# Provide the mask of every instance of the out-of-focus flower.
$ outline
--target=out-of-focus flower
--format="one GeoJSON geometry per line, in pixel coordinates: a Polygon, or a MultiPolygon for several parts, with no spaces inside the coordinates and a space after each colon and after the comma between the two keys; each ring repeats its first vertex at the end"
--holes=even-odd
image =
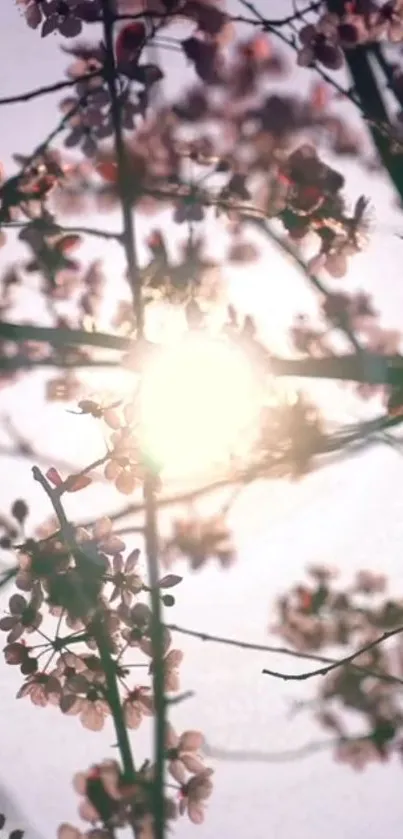
{"type": "Polygon", "coordinates": [[[66,401],[70,402],[78,399],[83,385],[77,377],[70,373],[66,373],[65,375],[50,379],[46,383],[46,396],[49,401],[66,401]]]}
{"type": "Polygon", "coordinates": [[[51,674],[43,672],[38,672],[27,679],[17,693],[17,698],[28,696],[33,704],[40,707],[45,707],[49,704],[58,705],[60,700],[61,686],[57,678],[51,674]]]}
{"type": "MultiPolygon", "coordinates": [[[[165,689],[167,693],[176,693],[180,688],[179,667],[183,659],[183,652],[178,649],[171,649],[165,653],[163,663],[164,667],[165,689]]],[[[153,655],[151,639],[142,644],[142,648],[144,652],[151,656],[153,655]]],[[[150,674],[154,672],[153,662],[151,662],[149,669],[150,674]]],[[[165,647],[168,645],[165,642],[165,647]]]]}
{"type": "Polygon", "coordinates": [[[43,599],[41,589],[36,587],[31,596],[29,601],[20,594],[16,594],[12,595],[9,601],[9,609],[10,615],[5,617],[0,620],[0,629],[8,632],[7,640],[9,644],[14,642],[21,638],[24,633],[32,633],[39,627],[42,621],[42,616],[40,612],[40,607],[43,599]]]}
{"type": "Polygon", "coordinates": [[[191,821],[195,824],[200,824],[204,821],[206,800],[210,797],[213,789],[211,778],[213,774],[213,769],[206,768],[192,777],[188,782],[181,787],[181,797],[179,805],[179,810],[181,814],[187,812],[191,821]]]}
{"type": "Polygon", "coordinates": [[[125,543],[120,537],[113,534],[113,525],[111,520],[107,517],[103,517],[95,522],[91,529],[81,527],[76,529],[76,539],[85,552],[90,551],[92,547],[103,553],[113,557],[120,554],[125,548],[125,543]]]}
{"type": "Polygon", "coordinates": [[[120,788],[122,777],[118,763],[113,760],[106,760],[101,763],[93,766],[85,772],[76,773],[73,779],[73,786],[75,790],[82,798],[79,807],[79,814],[82,819],[93,823],[100,821],[109,822],[118,816],[122,794],[120,788]]]}
{"type": "Polygon", "coordinates": [[[136,549],[129,554],[129,556],[125,559],[119,554],[113,556],[112,567],[111,571],[108,575],[108,580],[113,586],[113,590],[110,597],[110,601],[114,601],[119,596],[125,605],[130,606],[134,595],[139,593],[143,587],[143,581],[140,575],[135,570],[138,562],[140,551],[136,549]]]}
{"type": "MultiPolygon", "coordinates": [[[[139,647],[149,655],[149,638],[151,619],[152,618],[151,611],[148,605],[144,603],[139,602],[130,608],[122,602],[118,608],[118,614],[122,621],[126,624],[127,628],[122,630],[122,636],[129,646],[134,646],[139,647]]],[[[170,636],[167,629],[167,645],[169,646],[170,640],[170,636]]]]}
{"type": "Polygon", "coordinates": [[[186,771],[196,774],[202,772],[205,768],[199,752],[204,742],[204,738],[200,731],[186,731],[179,737],[170,724],[168,724],[166,738],[166,744],[168,763],[168,769],[173,778],[180,784],[186,784],[186,771]]]}
{"type": "Polygon", "coordinates": [[[123,709],[126,725],[131,729],[137,729],[140,725],[144,716],[151,716],[154,712],[154,705],[152,696],[150,694],[150,688],[141,686],[133,689],[126,698],[123,703],[123,709]]]}
{"type": "Polygon", "coordinates": [[[357,771],[363,770],[369,763],[380,761],[380,756],[377,750],[371,741],[365,737],[360,739],[341,741],[335,751],[335,759],[339,762],[348,764],[357,771]]]}
{"type": "Polygon", "coordinates": [[[354,586],[357,591],[366,594],[384,593],[386,586],[386,576],[383,574],[379,574],[366,570],[362,570],[357,573],[354,586]]]}
{"type": "Polygon", "coordinates": [[[22,642],[13,642],[5,646],[3,650],[4,656],[6,663],[15,666],[19,666],[21,673],[27,676],[35,673],[38,669],[38,660],[33,654],[33,649],[25,644],[23,640],[22,642]]]}
{"type": "Polygon", "coordinates": [[[189,558],[193,569],[197,570],[211,557],[217,557],[221,565],[226,568],[234,562],[235,554],[230,532],[223,516],[219,514],[205,519],[196,517],[176,520],[173,524],[173,535],[166,545],[165,554],[165,560],[169,566],[172,559],[178,552],[184,556],[189,558]]]}
{"type": "Polygon", "coordinates": [[[136,487],[140,485],[144,477],[144,465],[141,451],[138,443],[130,428],[123,428],[113,434],[111,438],[113,448],[108,462],[104,470],[105,477],[109,480],[114,482],[117,490],[123,494],[132,494],[136,487]]]}
{"type": "Polygon", "coordinates": [[[336,15],[324,14],[316,24],[307,24],[299,31],[299,38],[302,46],[298,54],[298,64],[301,66],[312,66],[317,61],[332,70],[337,70],[341,68],[343,64],[343,53],[339,43],[338,27],[339,19],[336,15]]]}
{"type": "Polygon", "coordinates": [[[403,0],[389,0],[381,6],[373,17],[373,24],[371,28],[371,35],[376,38],[384,35],[393,43],[400,43],[403,39],[403,0]]]}
{"type": "Polygon", "coordinates": [[[63,688],[63,692],[60,698],[60,710],[67,715],[79,715],[80,721],[83,726],[89,730],[94,731],[100,731],[104,726],[105,720],[110,712],[109,706],[104,697],[104,691],[98,686],[87,679],[85,674],[81,673],[67,679],[63,688]]]}

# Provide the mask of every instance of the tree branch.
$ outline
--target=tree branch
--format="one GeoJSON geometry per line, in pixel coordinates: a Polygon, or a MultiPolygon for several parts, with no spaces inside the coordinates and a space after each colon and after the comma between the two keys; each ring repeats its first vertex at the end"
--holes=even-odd
{"type": "MultiPolygon", "coordinates": [[[[274,375],[301,378],[321,378],[377,384],[390,384],[397,385],[403,383],[403,356],[382,356],[366,353],[365,369],[358,355],[344,355],[325,358],[284,359],[272,355],[266,350],[268,373],[274,375]]],[[[142,339],[138,341],[106,333],[88,332],[80,330],[35,326],[28,324],[14,324],[0,321],[0,340],[23,342],[28,340],[48,343],[55,347],[63,347],[75,345],[91,346],[106,349],[120,350],[126,352],[138,349],[140,358],[146,350],[147,357],[161,350],[158,344],[142,339]]]]}
{"type": "Polygon", "coordinates": [[[6,230],[9,229],[23,229],[29,226],[34,227],[46,234],[68,233],[73,233],[79,235],[85,235],[110,240],[121,241],[122,237],[122,233],[105,230],[105,229],[82,226],[68,226],[55,223],[46,224],[40,220],[36,222],[28,222],[30,221],[0,223],[0,229],[6,230]]]}
{"type": "MultiPolygon", "coordinates": [[[[99,617],[93,621],[93,634],[95,639],[105,675],[108,695],[108,699],[114,723],[126,783],[131,784],[135,782],[135,770],[130,743],[124,718],[113,660],[111,656],[107,635],[99,617]]],[[[74,528],[67,519],[60,496],[59,490],[54,489],[38,467],[34,466],[32,470],[34,479],[41,485],[49,499],[59,522],[62,536],[67,546],[69,546],[73,553],[77,553],[80,549],[76,542],[74,528]]]]}
{"type": "MultiPolygon", "coordinates": [[[[345,60],[363,113],[366,114],[368,127],[372,137],[373,142],[381,160],[401,200],[403,200],[403,171],[399,156],[393,155],[390,149],[390,139],[380,127],[389,125],[389,119],[387,111],[378,88],[377,82],[370,63],[370,55],[376,55],[372,45],[358,45],[353,49],[344,51],[345,60]]],[[[343,15],[345,10],[345,0],[327,0],[327,10],[338,15],[343,15]]]]}
{"type": "Polygon", "coordinates": [[[21,370],[29,371],[42,368],[74,369],[85,368],[83,369],[94,368],[115,368],[119,366],[117,361],[109,360],[85,359],[59,359],[50,357],[41,359],[31,359],[16,355],[18,356],[0,358],[0,372],[13,372],[21,370]]]}
{"type": "Polygon", "coordinates": [[[114,141],[117,165],[117,184],[122,212],[124,233],[123,238],[128,267],[128,279],[133,297],[137,333],[140,338],[143,333],[143,313],[141,280],[136,261],[134,230],[132,211],[133,198],[129,190],[130,176],[130,169],[124,141],[119,98],[116,83],[116,66],[114,52],[113,34],[114,16],[108,0],[101,0],[105,46],[105,74],[111,101],[111,113],[114,130],[114,141]]]}
{"type": "MultiPolygon", "coordinates": [[[[389,631],[372,643],[343,659],[337,660],[317,654],[295,650],[291,648],[253,643],[189,629],[175,624],[167,624],[168,630],[187,636],[193,637],[205,642],[212,642],[245,650],[260,652],[268,652],[281,655],[289,656],[296,659],[311,660],[327,663],[327,667],[323,668],[301,675],[284,676],[271,671],[265,670],[261,672],[287,679],[303,680],[315,675],[324,675],[331,670],[349,663],[360,654],[372,648],[386,639],[403,631],[403,627],[389,631]]],[[[403,684],[403,679],[389,674],[383,674],[369,668],[352,664],[353,669],[387,682],[398,684],[403,684]]]]}
{"type": "MultiPolygon", "coordinates": [[[[385,632],[375,640],[366,644],[351,654],[337,661],[332,663],[325,667],[301,674],[291,674],[278,672],[267,669],[262,670],[263,674],[268,675],[285,680],[304,681],[315,676],[324,676],[333,670],[342,666],[350,664],[354,659],[377,646],[388,639],[403,632],[403,625],[394,629],[385,632]]],[[[403,684],[403,679],[396,679],[396,680],[403,684]]],[[[376,675],[379,679],[379,674],[376,675]]]]}
{"type": "Polygon", "coordinates": [[[279,763],[292,761],[310,756],[321,751],[326,750],[340,742],[340,738],[328,738],[327,740],[321,741],[312,741],[294,749],[269,752],[258,750],[230,750],[210,745],[209,743],[205,743],[202,749],[205,756],[216,760],[237,762],[279,763]]]}
{"type": "Polygon", "coordinates": [[[24,103],[45,95],[57,92],[66,88],[74,87],[78,83],[83,82],[101,75],[99,71],[95,71],[72,79],[64,80],[44,86],[39,87],[16,95],[0,98],[0,106],[13,104],[24,103]]]}
{"type": "MultiPolygon", "coordinates": [[[[304,262],[294,250],[288,245],[287,241],[275,234],[275,233],[263,219],[259,219],[252,216],[249,220],[263,232],[282,252],[287,254],[304,275],[310,284],[324,297],[330,296],[323,284],[308,268],[304,262]]],[[[346,335],[352,346],[361,357],[364,364],[366,354],[364,349],[361,345],[354,332],[347,324],[338,324],[337,328],[346,335]]]]}
{"type": "MultiPolygon", "coordinates": [[[[143,487],[145,506],[145,536],[146,558],[149,580],[152,618],[151,623],[152,672],[155,713],[154,742],[155,774],[153,779],[154,839],[164,839],[165,831],[165,811],[164,788],[166,708],[165,697],[164,632],[161,617],[161,605],[159,587],[158,544],[158,529],[154,479],[151,468],[146,470],[143,487]]],[[[116,83],[116,68],[113,37],[114,15],[109,0],[101,0],[105,49],[105,73],[111,100],[111,112],[114,131],[114,141],[118,174],[117,184],[123,219],[123,245],[125,250],[128,272],[128,281],[132,292],[137,338],[142,340],[144,336],[144,318],[141,277],[138,269],[132,212],[133,200],[129,187],[130,179],[130,168],[124,141],[120,105],[116,83]]]]}

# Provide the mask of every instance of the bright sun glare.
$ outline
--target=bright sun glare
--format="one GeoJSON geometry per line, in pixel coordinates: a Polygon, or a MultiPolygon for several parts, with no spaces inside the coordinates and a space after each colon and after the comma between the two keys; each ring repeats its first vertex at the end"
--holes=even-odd
{"type": "Polygon", "coordinates": [[[204,474],[229,461],[231,455],[243,455],[256,432],[261,396],[256,373],[240,350],[221,341],[197,336],[188,336],[166,349],[150,366],[143,380],[141,401],[145,444],[153,457],[162,465],[165,475],[172,477],[187,477],[204,474]]]}

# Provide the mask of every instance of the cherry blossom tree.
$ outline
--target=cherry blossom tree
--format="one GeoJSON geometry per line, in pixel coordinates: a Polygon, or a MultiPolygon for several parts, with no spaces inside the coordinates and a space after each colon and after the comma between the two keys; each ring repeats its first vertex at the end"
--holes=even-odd
{"type": "MultiPolygon", "coordinates": [[[[385,328],[375,302],[367,292],[328,291],[327,282],[341,280],[370,237],[369,196],[360,194],[350,207],[344,195],[343,157],[355,158],[366,171],[382,170],[389,178],[400,206],[403,197],[401,109],[403,93],[399,48],[403,37],[403,4],[398,0],[330,0],[294,5],[288,16],[269,18],[270,2],[261,8],[239,0],[239,13],[211,0],[16,0],[25,21],[42,38],[58,32],[66,59],[66,78],[0,101],[9,105],[60,92],[60,121],[29,156],[15,155],[16,172],[1,174],[0,232],[5,250],[17,241],[25,256],[2,273],[0,382],[7,389],[39,368],[50,368],[44,399],[59,402],[101,427],[107,444],[96,460],[79,468],[62,459],[46,464],[34,444],[8,425],[11,450],[32,462],[32,477],[49,503],[49,521],[32,531],[23,489],[2,518],[1,548],[8,557],[1,584],[14,585],[0,628],[5,634],[4,660],[21,671],[20,696],[41,707],[52,705],[95,733],[113,721],[119,756],[81,770],[72,782],[79,798],[79,814],[91,829],[61,824],[58,839],[109,838],[127,826],[138,839],[163,839],[175,818],[186,817],[200,825],[213,788],[212,769],[203,762],[207,747],[198,728],[176,733],[169,719],[171,705],[186,699],[180,688],[181,650],[175,646],[176,633],[199,634],[168,622],[166,614],[176,603],[171,590],[182,582],[171,566],[180,555],[194,572],[212,558],[228,569],[237,556],[226,517],[234,494],[258,477],[300,479],[328,454],[342,455],[376,438],[394,442],[389,431],[402,422],[403,383],[399,333],[385,328]],[[144,407],[150,370],[170,351],[162,329],[152,328],[156,310],[163,308],[163,326],[177,318],[184,354],[199,340],[234,354],[252,371],[260,401],[246,449],[228,451],[219,472],[180,494],[170,494],[164,466],[148,441],[149,414],[144,407]],[[281,355],[263,339],[253,318],[236,310],[225,294],[224,265],[249,269],[259,260],[259,245],[266,241],[294,264],[315,295],[317,319],[301,312],[289,326],[289,352],[281,355]],[[384,409],[376,418],[334,431],[308,388],[313,378],[346,382],[360,399],[378,394],[384,409]],[[108,482],[125,501],[118,512],[102,518],[90,510],[76,523],[66,513],[66,496],[84,491],[97,480],[108,482]],[[86,238],[113,243],[124,253],[126,293],[120,296],[107,280],[101,260],[85,264],[79,251],[86,238]],[[91,393],[84,374],[97,368],[105,374],[124,372],[127,396],[91,393]],[[172,52],[192,70],[191,82],[174,97],[156,95],[169,77],[169,56],[172,52]],[[17,317],[30,275],[36,278],[36,295],[48,318],[32,323],[17,317]],[[143,764],[136,759],[134,740],[128,735],[150,717],[154,726],[153,753],[143,764]],[[313,83],[307,94],[284,92],[283,81],[296,64],[313,69],[313,83]],[[229,488],[229,501],[207,517],[200,514],[194,502],[217,487],[229,488]],[[222,261],[209,252],[208,225],[213,221],[226,243],[222,261]],[[121,228],[86,226],[86,214],[109,217],[120,212],[121,228]],[[353,104],[362,118],[362,132],[336,110],[339,100],[353,104]],[[139,243],[134,221],[141,217],[152,221],[150,234],[139,243]],[[159,510],[173,507],[169,537],[159,528],[159,510]],[[135,666],[144,666],[146,684],[137,685],[131,677],[135,666]],[[177,259],[171,251],[172,227],[180,249],[177,259]],[[292,392],[279,386],[290,378],[300,384],[292,392]],[[340,162],[336,168],[325,161],[328,151],[340,162]],[[118,528],[126,521],[129,540],[118,528]],[[141,547],[130,544],[137,532],[141,547]]],[[[347,591],[335,589],[329,569],[312,568],[310,584],[298,586],[278,602],[275,630],[290,647],[281,652],[321,662],[321,668],[298,676],[326,675],[313,707],[321,725],[331,730],[337,758],[360,766],[401,749],[400,670],[391,665],[392,652],[400,662],[401,601],[374,603],[371,597],[385,582],[363,571],[347,591]],[[339,702],[362,713],[365,733],[349,733],[333,705],[339,702]],[[346,657],[328,659],[319,651],[327,644],[353,647],[346,657]],[[382,643],[394,635],[396,644],[389,656],[382,643]]],[[[202,635],[203,639],[254,649],[253,643],[202,635]]],[[[290,676],[265,670],[273,678],[290,676]]]]}

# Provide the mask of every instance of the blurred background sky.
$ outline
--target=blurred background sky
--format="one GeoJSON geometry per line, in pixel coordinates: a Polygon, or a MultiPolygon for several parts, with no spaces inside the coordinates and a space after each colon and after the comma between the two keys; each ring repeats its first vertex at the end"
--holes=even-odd
{"type": "MultiPolygon", "coordinates": [[[[196,577],[186,573],[172,618],[178,624],[259,642],[268,641],[267,631],[274,595],[301,576],[305,565],[316,560],[340,567],[346,580],[359,567],[389,572],[396,590],[403,593],[403,510],[401,491],[403,462],[399,453],[380,447],[321,469],[297,484],[258,482],[244,492],[231,513],[239,552],[238,562],[228,574],[211,565],[196,577]]],[[[355,839],[360,831],[370,839],[400,836],[402,767],[397,759],[392,765],[371,767],[360,774],[333,762],[330,753],[319,753],[298,762],[256,763],[210,762],[216,770],[215,787],[204,826],[196,828],[184,820],[174,827],[177,839],[267,839],[268,835],[279,839],[316,839],[323,833],[327,839],[355,839]]],[[[77,720],[62,717],[56,709],[35,709],[27,699],[14,699],[22,678],[0,660],[0,809],[6,812],[13,826],[26,828],[26,837],[52,839],[61,820],[76,822],[77,799],[71,788],[71,774],[111,754],[112,729],[96,735],[81,728],[77,720]],[[18,824],[19,810],[24,813],[25,824],[18,824]]],[[[263,666],[279,669],[299,668],[292,662],[179,638],[176,644],[185,650],[182,687],[195,691],[195,697],[174,710],[173,719],[179,731],[187,727],[200,728],[213,745],[233,749],[283,750],[296,747],[322,734],[305,714],[287,720],[291,700],[313,695],[316,684],[290,685],[260,675],[263,666]]],[[[400,328],[403,315],[402,265],[403,243],[392,232],[403,228],[403,220],[394,208],[392,192],[383,178],[363,172],[356,163],[342,164],[347,193],[353,202],[361,192],[371,197],[374,207],[374,227],[368,250],[352,260],[350,272],[342,288],[364,288],[374,294],[384,326],[400,328]]],[[[32,374],[10,389],[0,390],[0,416],[10,415],[20,431],[51,459],[59,455],[83,465],[98,454],[102,441],[90,419],[81,419],[80,429],[63,404],[43,405],[43,374],[32,374]]],[[[233,300],[257,315],[267,334],[280,340],[294,313],[314,307],[313,295],[292,267],[267,247],[259,267],[249,269],[247,286],[241,273],[232,273],[230,285],[233,300]]],[[[42,39],[27,27],[12,0],[2,0],[0,7],[1,56],[0,69],[0,96],[12,95],[62,78],[69,59],[61,52],[57,36],[42,39]]],[[[8,172],[13,152],[30,153],[58,121],[58,95],[0,109],[0,158],[8,172]]],[[[31,479],[32,460],[0,459],[0,509],[7,509],[10,499],[23,495],[31,504],[31,522],[35,526],[50,514],[47,503],[31,479]]],[[[336,391],[344,412],[352,421],[372,409],[336,391]]],[[[170,52],[167,92],[183,82],[183,64],[175,54],[170,52]]],[[[260,0],[260,10],[271,17],[288,14],[289,0],[260,0]]],[[[296,69],[286,83],[302,91],[314,78],[310,70],[296,69]]],[[[91,509],[107,509],[111,495],[93,487],[88,496],[91,509]]],[[[148,756],[149,731],[146,727],[132,737],[136,755],[148,756]]],[[[108,271],[117,271],[117,246],[102,246],[108,271]]],[[[81,498],[71,498],[68,512],[74,517],[82,515],[81,498]]],[[[24,312],[35,318],[34,296],[27,292],[24,312]]],[[[100,252],[98,243],[86,244],[88,259],[100,252]]],[[[15,256],[8,246],[0,255],[3,265],[15,256]]],[[[325,387],[326,398],[336,399],[334,386],[325,387]]],[[[230,8],[240,12],[235,0],[230,8]]]]}

